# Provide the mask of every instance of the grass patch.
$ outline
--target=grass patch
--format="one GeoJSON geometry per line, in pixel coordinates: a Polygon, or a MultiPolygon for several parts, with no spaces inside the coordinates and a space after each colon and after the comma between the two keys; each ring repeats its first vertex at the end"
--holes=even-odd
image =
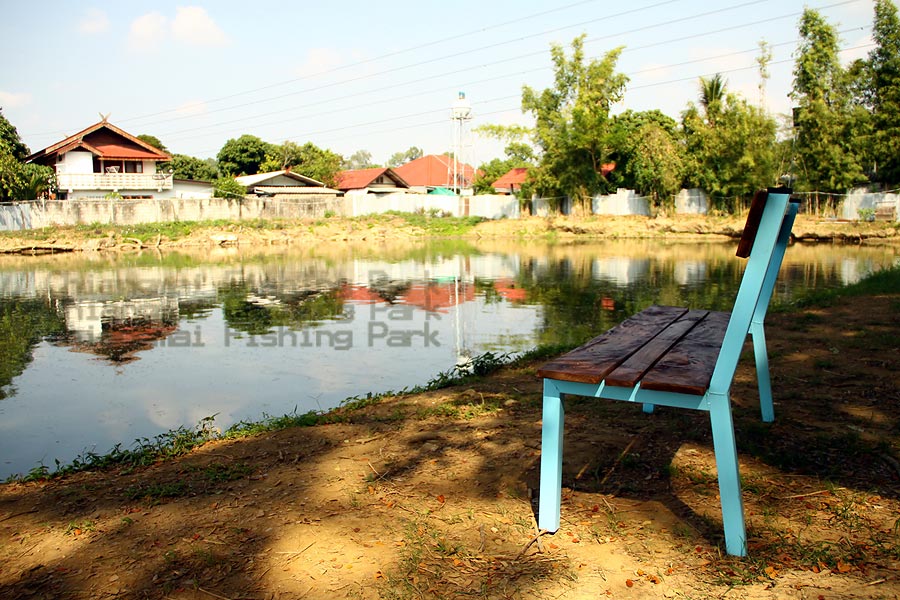
{"type": "Polygon", "coordinates": [[[900,288],[900,266],[894,266],[872,273],[856,283],[840,288],[824,290],[815,290],[797,299],[792,304],[797,307],[831,306],[836,302],[844,298],[849,298],[861,296],[871,296],[896,293],[900,288]]]}

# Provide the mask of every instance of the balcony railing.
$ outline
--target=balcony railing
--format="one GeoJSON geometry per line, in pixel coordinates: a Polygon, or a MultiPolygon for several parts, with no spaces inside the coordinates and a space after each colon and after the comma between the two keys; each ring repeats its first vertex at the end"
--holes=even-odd
{"type": "Polygon", "coordinates": [[[155,190],[160,191],[173,188],[173,176],[168,174],[116,173],[89,173],[87,174],[57,174],[58,188],[62,191],[91,190],[107,190],[111,191],[134,190],[155,190]]]}

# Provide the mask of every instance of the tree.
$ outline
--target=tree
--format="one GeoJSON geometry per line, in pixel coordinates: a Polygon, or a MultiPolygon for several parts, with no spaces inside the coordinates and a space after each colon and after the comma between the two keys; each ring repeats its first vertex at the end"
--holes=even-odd
{"type": "Polygon", "coordinates": [[[246,194],[246,188],[233,178],[229,177],[220,177],[213,182],[213,196],[219,198],[233,198],[231,199],[243,198],[246,194]]]}
{"type": "Polygon", "coordinates": [[[5,149],[17,161],[22,162],[31,154],[28,146],[22,142],[17,130],[2,114],[2,107],[0,107],[0,149],[5,149]]]}
{"type": "Polygon", "coordinates": [[[336,177],[344,162],[343,157],[329,150],[322,149],[309,142],[301,146],[289,140],[278,146],[272,146],[264,162],[260,168],[261,172],[266,172],[289,169],[323,183],[327,186],[336,186],[336,177]]]}
{"type": "Polygon", "coordinates": [[[404,152],[397,152],[392,155],[387,162],[387,167],[396,167],[416,159],[420,158],[424,155],[422,149],[414,146],[412,146],[404,152]]]}
{"type": "Polygon", "coordinates": [[[761,108],[750,105],[745,99],[728,92],[724,86],[718,91],[722,95],[710,100],[709,81],[700,78],[700,105],[690,103],[682,115],[682,131],[685,142],[683,181],[687,187],[698,187],[710,194],[720,210],[730,211],[734,208],[728,200],[737,201],[752,194],[759,187],[775,183],[777,175],[777,122],[761,108]]]}
{"type": "Polygon", "coordinates": [[[358,150],[342,163],[342,168],[354,170],[372,168],[379,166],[372,161],[372,154],[366,150],[358,150]]]}
{"type": "Polygon", "coordinates": [[[152,135],[148,134],[141,134],[135,137],[146,143],[163,152],[168,153],[168,150],[162,142],[156,137],[152,135]]]}
{"type": "Polygon", "coordinates": [[[837,31],[815,10],[805,8],[799,23],[800,40],[794,70],[794,86],[791,94],[798,105],[794,110],[796,175],[797,188],[830,192],[843,192],[865,180],[861,166],[859,142],[850,136],[854,129],[848,85],[848,79],[839,62],[839,47],[837,31]]]}
{"type": "Polygon", "coordinates": [[[538,166],[529,172],[530,188],[557,205],[560,196],[567,196],[584,206],[594,194],[608,189],[609,184],[602,173],[602,166],[610,161],[611,149],[609,145],[610,107],[623,98],[627,77],[614,71],[622,48],[610,51],[600,60],[585,61],[583,46],[585,35],[573,39],[571,59],[567,57],[562,46],[554,44],[550,49],[554,70],[554,86],[538,92],[528,86],[523,87],[522,110],[533,115],[535,122],[533,138],[540,152],[538,166]]]}
{"type": "Polygon", "coordinates": [[[473,183],[473,187],[476,194],[494,194],[493,183],[502,176],[514,168],[530,167],[534,165],[534,157],[533,150],[527,144],[512,142],[505,148],[506,159],[495,158],[479,167],[480,174],[477,175],[473,183]]]}
{"type": "Polygon", "coordinates": [[[609,175],[609,180],[619,186],[635,189],[641,194],[651,196],[657,205],[675,194],[681,187],[683,167],[683,148],[679,142],[680,138],[676,121],[658,110],[639,112],[628,110],[614,118],[611,128],[610,144],[613,149],[612,156],[617,168],[609,175]]]}
{"type": "Polygon", "coordinates": [[[710,78],[700,78],[700,104],[709,123],[714,124],[718,115],[721,110],[721,106],[725,96],[726,82],[721,75],[718,73],[710,78]]]}
{"type": "Polygon", "coordinates": [[[172,169],[174,178],[179,179],[205,181],[211,182],[217,179],[219,175],[217,164],[215,158],[203,159],[181,154],[174,154],[171,161],[167,163],[161,163],[158,168],[164,171],[170,168],[172,169]]]}
{"type": "Polygon", "coordinates": [[[869,67],[871,86],[871,102],[874,134],[873,155],[877,169],[875,175],[876,180],[891,184],[900,183],[900,20],[895,5],[889,0],[876,0],[873,27],[873,37],[875,41],[875,47],[869,54],[869,67]]]}
{"type": "Polygon", "coordinates": [[[260,172],[260,167],[267,158],[268,154],[274,149],[273,145],[255,136],[246,134],[236,139],[232,138],[226,141],[217,156],[219,168],[222,173],[230,176],[254,174],[260,172]]]}

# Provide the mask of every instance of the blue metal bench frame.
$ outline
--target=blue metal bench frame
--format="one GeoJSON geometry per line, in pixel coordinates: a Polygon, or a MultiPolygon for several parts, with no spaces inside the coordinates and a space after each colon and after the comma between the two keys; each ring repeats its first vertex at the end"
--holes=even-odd
{"type": "Polygon", "coordinates": [[[543,384],[543,409],[539,512],[539,527],[550,532],[558,531],[560,522],[564,412],[561,394],[568,394],[642,403],[646,413],[656,405],[709,411],[717,468],[726,547],[728,554],[743,556],[748,552],[736,446],[729,392],[747,334],[752,335],[763,421],[772,422],[774,415],[764,328],[763,323],[799,205],[789,200],[790,190],[776,189],[768,192],[749,258],[708,386],[702,395],[643,389],[640,382],[631,388],[609,385],[605,379],[599,383],[583,383],[544,376],[543,384]]]}

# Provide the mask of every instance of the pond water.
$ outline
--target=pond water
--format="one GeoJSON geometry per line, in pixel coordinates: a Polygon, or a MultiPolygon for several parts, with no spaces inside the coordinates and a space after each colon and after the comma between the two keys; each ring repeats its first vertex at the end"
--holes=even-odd
{"type": "MultiPolygon", "coordinates": [[[[484,352],[515,353],[543,344],[574,344],[597,334],[654,302],[728,310],[736,293],[744,263],[733,256],[734,243],[607,242],[600,244],[551,245],[530,241],[469,244],[455,241],[417,245],[319,246],[307,249],[220,249],[191,253],[16,257],[0,257],[0,479],[43,465],[53,468],[85,452],[105,453],[118,443],[124,445],[216,415],[215,425],[224,429],[237,421],[333,408],[348,397],[415,386],[484,352]]],[[[780,303],[813,289],[840,286],[899,261],[897,248],[821,245],[789,248],[774,296],[780,303]]]]}

